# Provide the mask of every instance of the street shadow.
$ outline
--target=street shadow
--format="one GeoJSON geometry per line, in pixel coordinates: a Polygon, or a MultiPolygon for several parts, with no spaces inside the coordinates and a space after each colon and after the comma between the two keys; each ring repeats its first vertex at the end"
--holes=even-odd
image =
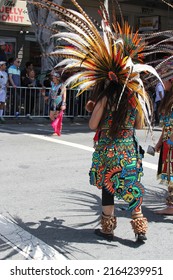
{"type": "MultiPolygon", "coordinates": [[[[47,136],[52,137],[55,139],[62,139],[62,137],[56,136],[52,136],[53,132],[54,132],[50,122],[49,117],[35,118],[33,116],[33,120],[29,120],[25,117],[21,118],[11,118],[13,119],[6,118],[6,122],[4,124],[0,123],[0,133],[18,134],[23,133],[29,133],[43,136],[47,136]]],[[[68,135],[80,133],[89,134],[93,133],[93,137],[95,133],[91,131],[88,126],[89,118],[83,118],[77,117],[72,120],[72,119],[68,117],[64,117],[62,128],[62,132],[61,135],[68,135]]],[[[161,131],[161,129],[159,128],[154,128],[153,131],[161,131]]]]}
{"type": "MultiPolygon", "coordinates": [[[[30,134],[28,133],[44,136],[48,136],[52,137],[53,131],[54,133],[52,126],[51,127],[51,122],[48,118],[44,119],[45,118],[39,118],[41,119],[36,118],[32,120],[29,120],[25,118],[18,118],[20,119],[15,118],[11,120],[10,121],[7,117],[5,123],[0,123],[0,133],[19,134],[26,133],[30,134]]],[[[83,119],[79,118],[72,121],[68,118],[66,118],[63,122],[61,135],[69,135],[79,133],[83,133],[87,134],[92,132],[89,128],[88,123],[88,119],[83,119]]],[[[61,136],[53,136],[54,139],[61,139],[61,136]]]]}
{"type": "MultiPolygon", "coordinates": [[[[143,243],[139,243],[134,240],[132,240],[115,236],[113,241],[110,242],[102,239],[94,234],[94,229],[100,222],[101,201],[100,197],[92,193],[74,190],[67,197],[64,192],[59,194],[60,198],[70,206],[64,210],[65,214],[62,212],[61,218],[56,217],[46,217],[36,222],[25,222],[19,217],[9,216],[12,222],[32,235],[38,238],[63,255],[68,259],[75,259],[75,254],[82,254],[83,259],[94,258],[91,252],[86,252],[86,250],[80,249],[79,246],[75,246],[75,244],[97,244],[100,246],[106,246],[106,248],[114,247],[115,248],[119,247],[117,243],[132,248],[137,248],[144,245],[143,243]],[[70,218],[72,225],[69,226],[69,222],[66,222],[66,217],[70,218]],[[84,218],[84,217],[86,217],[86,222],[84,218]]],[[[172,224],[173,219],[171,217],[167,217],[155,214],[153,210],[157,206],[159,201],[157,201],[155,192],[149,190],[146,195],[145,202],[142,208],[144,216],[147,217],[149,224],[153,222],[157,223],[161,222],[172,224]]],[[[131,212],[122,210],[126,205],[120,202],[115,199],[116,209],[116,214],[118,218],[125,217],[131,219],[131,212]]],[[[9,254],[4,257],[4,259],[9,259],[17,252],[13,249],[9,254]]],[[[0,251],[6,251],[11,245],[4,244],[0,247],[0,251]]],[[[159,197],[162,196],[162,188],[158,193],[159,197]]],[[[33,250],[36,248],[32,247],[32,255],[34,255],[33,250]]],[[[21,247],[19,243],[17,247],[21,247]]]]}
{"type": "MultiPolygon", "coordinates": [[[[12,216],[11,217],[9,213],[10,220],[18,226],[31,234],[47,244],[54,249],[62,254],[68,259],[75,259],[75,254],[82,254],[83,258],[94,258],[91,252],[89,253],[85,250],[79,249],[79,246],[75,246],[74,243],[81,244],[97,244],[100,246],[106,246],[106,248],[113,247],[115,248],[118,247],[118,243],[124,244],[126,246],[135,247],[133,248],[140,246],[131,240],[124,240],[114,236],[114,240],[110,242],[102,239],[94,234],[94,227],[99,224],[100,220],[101,199],[97,195],[87,192],[77,191],[73,191],[67,198],[63,192],[62,199],[68,203],[69,207],[66,214],[73,221],[75,215],[75,221],[77,216],[78,223],[75,222],[71,227],[66,225],[66,219],[64,214],[60,215],[64,218],[51,217],[47,217],[37,222],[24,222],[20,217],[12,216]],[[82,218],[90,216],[90,221],[84,222],[80,222],[80,220],[86,220],[82,218]],[[78,207],[76,210],[76,206],[78,207]]],[[[8,259],[17,253],[14,249],[9,254],[4,257],[4,259],[8,259]]],[[[1,251],[9,249],[11,245],[7,245],[0,248],[1,251]]],[[[124,216],[124,212],[117,210],[120,215],[124,216]]],[[[35,255],[34,248],[32,246],[32,255],[35,255]]],[[[19,249],[21,244],[18,244],[19,249]]],[[[20,235],[20,232],[17,234],[20,235]]],[[[21,236],[25,234],[21,234],[21,236]]],[[[21,240],[22,243],[22,237],[21,240]]]]}
{"type": "MultiPolygon", "coordinates": [[[[96,239],[92,229],[79,229],[71,227],[65,225],[65,219],[59,219],[55,217],[51,219],[49,217],[49,222],[46,217],[42,220],[38,221],[38,223],[32,222],[24,222],[21,218],[17,217],[11,217],[11,221],[24,230],[28,232],[33,236],[46,243],[48,245],[55,250],[66,257],[66,259],[76,259],[75,256],[77,253],[83,256],[84,259],[89,257],[91,259],[95,257],[90,253],[86,252],[86,250],[80,249],[76,247],[73,243],[82,244],[99,244],[106,245],[106,247],[118,247],[114,242],[110,242],[105,240],[100,241],[96,239]]],[[[31,251],[33,256],[35,256],[39,245],[35,246],[32,246],[32,251],[30,245],[32,244],[28,244],[28,250],[25,245],[25,251],[31,251]]],[[[16,250],[11,250],[11,252],[3,258],[3,260],[8,259],[15,255],[17,253],[16,250]]],[[[9,244],[6,244],[0,247],[0,251],[5,251],[11,247],[9,244]]],[[[18,232],[18,237],[21,233],[21,244],[18,244],[18,248],[22,247],[23,237],[25,236],[24,232],[18,232]]],[[[40,245],[39,251],[42,251],[43,257],[45,256],[41,246],[40,245]]],[[[33,242],[33,237],[31,239],[31,243],[33,242]]]]}
{"type": "Polygon", "coordinates": [[[173,221],[173,215],[160,215],[155,213],[155,211],[163,209],[166,207],[166,203],[165,205],[167,194],[167,187],[165,187],[161,185],[157,185],[153,186],[152,184],[152,188],[156,190],[147,189],[144,198],[144,204],[142,207],[144,213],[147,218],[148,216],[149,221],[158,223],[161,222],[168,223],[172,223],[173,221]]]}

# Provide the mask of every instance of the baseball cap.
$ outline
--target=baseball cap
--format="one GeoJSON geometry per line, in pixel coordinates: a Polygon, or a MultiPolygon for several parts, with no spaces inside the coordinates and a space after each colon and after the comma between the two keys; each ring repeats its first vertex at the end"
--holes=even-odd
{"type": "Polygon", "coordinates": [[[7,44],[3,41],[0,41],[0,46],[6,45],[7,44]]]}
{"type": "Polygon", "coordinates": [[[6,64],[6,61],[0,61],[0,66],[6,64]]]}

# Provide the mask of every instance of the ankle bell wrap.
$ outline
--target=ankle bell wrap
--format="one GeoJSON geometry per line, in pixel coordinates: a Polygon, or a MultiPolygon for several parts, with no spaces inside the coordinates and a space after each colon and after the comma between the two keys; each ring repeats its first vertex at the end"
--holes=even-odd
{"type": "Polygon", "coordinates": [[[148,225],[147,218],[143,217],[141,218],[137,218],[131,221],[131,224],[135,234],[139,234],[140,233],[145,234],[148,228],[148,225]]]}
{"type": "Polygon", "coordinates": [[[172,184],[168,186],[168,195],[166,199],[166,205],[169,207],[173,207],[173,185],[172,184]]]}
{"type": "Polygon", "coordinates": [[[132,214],[132,219],[143,218],[143,214],[141,212],[137,212],[132,214]]]}
{"type": "Polygon", "coordinates": [[[117,224],[117,220],[115,216],[108,216],[102,215],[101,222],[101,224],[103,232],[108,233],[112,233],[115,228],[116,228],[117,224]]]}

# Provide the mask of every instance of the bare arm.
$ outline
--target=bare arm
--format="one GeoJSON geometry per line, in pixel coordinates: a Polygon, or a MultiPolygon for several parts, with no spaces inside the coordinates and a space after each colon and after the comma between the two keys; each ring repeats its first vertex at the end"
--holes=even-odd
{"type": "Polygon", "coordinates": [[[89,126],[91,130],[95,130],[97,129],[103,114],[104,109],[106,104],[107,98],[105,97],[99,101],[96,105],[93,111],[89,122],[89,126]]]}
{"type": "Polygon", "coordinates": [[[12,78],[12,74],[9,74],[9,80],[12,86],[15,87],[17,86],[15,85],[14,82],[12,78]]]}

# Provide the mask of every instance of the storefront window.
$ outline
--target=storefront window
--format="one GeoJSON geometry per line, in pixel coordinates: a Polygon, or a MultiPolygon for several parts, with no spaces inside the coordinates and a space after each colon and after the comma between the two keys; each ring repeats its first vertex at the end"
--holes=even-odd
{"type": "Polygon", "coordinates": [[[0,37],[0,40],[5,41],[6,45],[5,54],[6,52],[7,58],[8,59],[16,56],[16,38],[4,37],[0,37]]]}

